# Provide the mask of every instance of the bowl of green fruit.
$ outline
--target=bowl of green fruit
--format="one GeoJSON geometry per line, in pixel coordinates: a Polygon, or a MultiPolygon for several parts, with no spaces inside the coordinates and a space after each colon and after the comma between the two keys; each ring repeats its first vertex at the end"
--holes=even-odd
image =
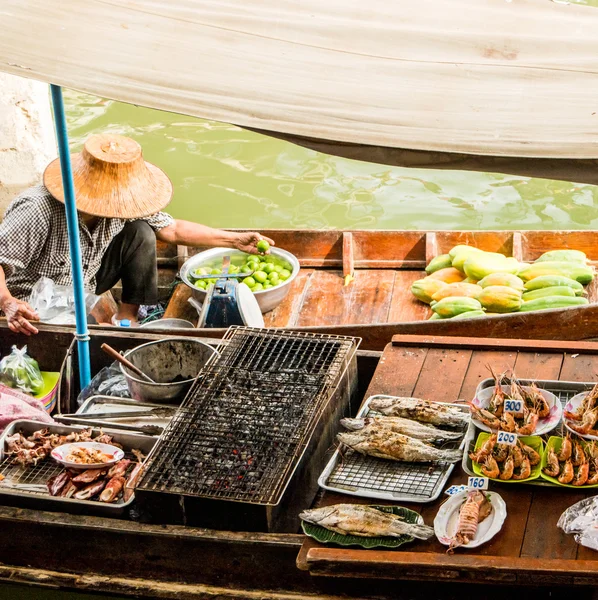
{"type": "Polygon", "coordinates": [[[289,292],[291,283],[296,277],[300,269],[299,260],[292,254],[279,248],[271,247],[269,254],[248,254],[237,250],[224,248],[215,248],[198,253],[186,261],[180,272],[180,276],[183,282],[192,289],[193,295],[199,302],[203,303],[209,286],[215,284],[223,269],[223,260],[226,255],[230,257],[229,273],[241,275],[238,280],[240,284],[248,286],[254,294],[262,313],[272,310],[282,302],[289,292]]]}

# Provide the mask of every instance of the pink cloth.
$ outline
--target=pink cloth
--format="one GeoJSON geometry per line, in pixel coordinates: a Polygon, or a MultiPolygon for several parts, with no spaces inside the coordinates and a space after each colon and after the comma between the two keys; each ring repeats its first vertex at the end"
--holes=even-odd
{"type": "Polygon", "coordinates": [[[7,426],[14,421],[24,419],[37,421],[50,424],[55,423],[45,410],[42,402],[17,390],[1,385],[0,386],[0,433],[2,433],[7,426]]]}

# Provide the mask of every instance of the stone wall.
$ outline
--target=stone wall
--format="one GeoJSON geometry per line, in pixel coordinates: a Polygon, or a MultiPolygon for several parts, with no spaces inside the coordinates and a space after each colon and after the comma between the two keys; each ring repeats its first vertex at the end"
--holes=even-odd
{"type": "Polygon", "coordinates": [[[0,73],[0,216],[3,214],[11,199],[24,189],[40,182],[44,170],[48,163],[57,156],[57,152],[52,118],[48,85],[35,81],[0,73]]]}

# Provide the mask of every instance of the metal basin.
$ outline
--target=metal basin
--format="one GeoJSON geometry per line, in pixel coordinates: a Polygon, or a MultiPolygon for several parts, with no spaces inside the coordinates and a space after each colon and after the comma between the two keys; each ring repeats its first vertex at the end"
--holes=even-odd
{"type": "Polygon", "coordinates": [[[126,352],[124,356],[132,363],[158,383],[153,384],[141,380],[121,364],[120,368],[126,379],[131,397],[137,400],[161,403],[177,403],[181,401],[200,371],[210,358],[217,354],[216,350],[201,341],[192,339],[169,338],[147,343],[126,352]]]}
{"type": "MultiPolygon", "coordinates": [[[[288,294],[290,290],[290,285],[297,276],[299,272],[300,268],[299,262],[294,255],[284,250],[273,247],[271,247],[270,251],[272,255],[284,259],[292,265],[292,275],[283,283],[270,289],[253,293],[263,314],[273,309],[281,303],[288,294]]],[[[190,273],[204,264],[227,255],[234,256],[245,255],[245,253],[225,248],[214,248],[202,252],[192,257],[186,261],[181,269],[180,274],[181,279],[192,291],[193,297],[203,304],[206,297],[206,291],[200,289],[194,286],[189,280],[190,273]]]]}
{"type": "Polygon", "coordinates": [[[174,318],[163,318],[158,320],[149,322],[141,325],[140,328],[153,329],[174,329],[179,328],[188,329],[195,328],[194,324],[184,319],[174,318]]]}

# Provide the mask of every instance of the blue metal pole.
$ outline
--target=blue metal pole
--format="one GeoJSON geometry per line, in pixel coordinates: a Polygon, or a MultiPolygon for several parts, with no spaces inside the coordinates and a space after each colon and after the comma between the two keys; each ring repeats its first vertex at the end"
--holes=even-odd
{"type": "Polygon", "coordinates": [[[65,208],[72,268],[76,319],[76,337],[78,345],[78,356],[80,383],[82,389],[88,385],[91,379],[89,345],[89,338],[85,300],[84,282],[79,238],[79,231],[78,218],[70,157],[67,128],[61,86],[50,85],[61,170],[64,193],[65,208]]]}

